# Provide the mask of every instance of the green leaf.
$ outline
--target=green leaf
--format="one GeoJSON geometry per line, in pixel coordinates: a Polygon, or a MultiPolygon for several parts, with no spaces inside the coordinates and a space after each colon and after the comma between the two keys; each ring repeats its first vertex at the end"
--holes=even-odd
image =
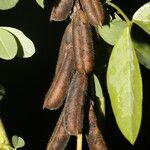
{"type": "Polygon", "coordinates": [[[0,9],[3,10],[11,9],[11,8],[15,7],[19,0],[0,0],[0,9]]]}
{"type": "Polygon", "coordinates": [[[95,85],[96,96],[98,97],[100,106],[99,105],[101,112],[102,110],[102,112],[105,117],[105,99],[103,95],[102,89],[99,81],[96,75],[94,75],[94,79],[95,85]]]}
{"type": "Polygon", "coordinates": [[[114,19],[110,22],[110,25],[105,25],[101,27],[99,25],[98,30],[98,31],[100,35],[108,44],[113,45],[116,43],[120,36],[123,30],[127,25],[128,24],[124,21],[118,18],[114,19]]]}
{"type": "Polygon", "coordinates": [[[150,43],[146,43],[138,41],[135,41],[134,39],[134,46],[136,50],[136,52],[139,62],[147,68],[150,69],[150,43]]]}
{"type": "Polygon", "coordinates": [[[150,34],[150,2],[147,3],[138,9],[133,16],[133,22],[137,24],[138,25],[149,34],[150,34]]]}
{"type": "Polygon", "coordinates": [[[123,31],[118,41],[114,47],[110,57],[107,73],[107,84],[109,95],[110,95],[111,103],[116,120],[119,127],[124,136],[130,141],[130,143],[134,144],[138,134],[141,122],[142,108],[142,83],[140,70],[133,44],[131,40],[130,34],[129,27],[126,27],[123,31]]]}
{"type": "Polygon", "coordinates": [[[9,32],[3,29],[0,29],[0,58],[6,59],[7,60],[12,59],[16,56],[17,52],[17,44],[14,36],[9,32]]]}
{"type": "Polygon", "coordinates": [[[12,143],[15,149],[23,147],[25,144],[25,142],[22,138],[15,135],[12,137],[12,143]]]}
{"type": "Polygon", "coordinates": [[[10,27],[0,27],[1,28],[6,30],[12,33],[18,40],[20,42],[23,53],[23,56],[21,57],[26,58],[31,57],[35,52],[35,48],[33,43],[29,38],[25,36],[23,32],[17,29],[10,27]]]}
{"type": "Polygon", "coordinates": [[[44,7],[44,0],[36,0],[36,1],[40,7],[41,6],[43,9],[44,7]]]}
{"type": "Polygon", "coordinates": [[[5,94],[5,90],[3,86],[1,84],[0,86],[0,100],[2,100],[2,99],[5,94]]]}
{"type": "Polygon", "coordinates": [[[5,129],[2,122],[1,117],[0,119],[0,149],[6,145],[8,146],[9,145],[9,141],[6,134],[5,129]]]}

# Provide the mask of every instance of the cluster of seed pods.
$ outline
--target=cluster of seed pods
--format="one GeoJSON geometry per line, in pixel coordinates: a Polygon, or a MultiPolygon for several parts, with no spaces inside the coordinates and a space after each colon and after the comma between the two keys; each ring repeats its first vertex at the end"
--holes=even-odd
{"type": "MultiPolygon", "coordinates": [[[[92,37],[91,26],[97,27],[98,25],[102,25],[104,20],[104,15],[103,8],[99,0],[57,0],[55,5],[54,5],[51,13],[50,20],[57,21],[61,21],[65,20],[69,15],[70,19],[70,22],[67,27],[62,38],[55,74],[52,84],[45,97],[43,107],[51,110],[58,109],[64,102],[64,107],[62,111],[53,133],[49,141],[47,146],[47,150],[62,150],[66,147],[69,140],[70,136],[77,136],[80,134],[84,134],[83,131],[85,117],[84,112],[84,106],[88,99],[87,97],[88,87],[88,76],[92,73],[94,66],[94,59],[93,44],[92,37]]],[[[106,150],[107,148],[101,133],[99,129],[97,124],[97,120],[94,112],[92,103],[89,101],[90,106],[88,109],[88,127],[88,131],[85,136],[86,136],[87,142],[91,150],[106,150]]]]}

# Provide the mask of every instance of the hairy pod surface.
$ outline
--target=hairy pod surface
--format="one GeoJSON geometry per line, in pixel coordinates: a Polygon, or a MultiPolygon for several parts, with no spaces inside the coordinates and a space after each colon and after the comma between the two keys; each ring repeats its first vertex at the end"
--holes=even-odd
{"type": "Polygon", "coordinates": [[[64,122],[64,126],[66,130],[69,134],[69,135],[73,135],[77,136],[80,133],[82,133],[83,123],[84,114],[83,109],[85,101],[85,97],[86,95],[88,82],[87,79],[87,75],[85,74],[81,74],[77,72],[76,73],[73,78],[71,82],[71,84],[68,93],[65,106],[65,113],[64,122]]]}
{"type": "Polygon", "coordinates": [[[72,23],[73,22],[69,23],[65,30],[64,34],[63,35],[59,51],[59,52],[56,68],[55,75],[57,75],[57,74],[61,68],[62,64],[64,63],[65,59],[68,59],[66,58],[67,54],[67,49],[69,49],[73,47],[73,45],[72,41],[73,43],[72,38],[72,23]]]}
{"type": "Polygon", "coordinates": [[[92,36],[90,26],[86,15],[83,11],[79,10],[76,10],[78,11],[74,14],[73,21],[73,26],[72,30],[73,36],[73,45],[75,57],[76,70],[81,73],[85,73],[83,72],[89,73],[93,70],[94,62],[94,56],[93,47],[92,36]]]}
{"type": "Polygon", "coordinates": [[[100,1],[98,0],[85,0],[87,1],[83,0],[80,0],[80,2],[84,11],[84,13],[85,11],[89,20],[90,24],[96,27],[99,25],[101,26],[103,24],[104,20],[104,12],[103,7],[100,1]]]}
{"type": "Polygon", "coordinates": [[[44,102],[43,108],[46,108],[51,110],[59,108],[62,104],[64,99],[65,99],[69,86],[70,82],[74,69],[74,60],[73,49],[71,48],[69,49],[67,49],[67,55],[65,60],[61,68],[57,74],[54,78],[51,86],[49,90],[46,95],[44,102]]]}
{"type": "Polygon", "coordinates": [[[57,0],[55,5],[53,6],[50,18],[50,20],[58,21],[62,21],[66,19],[68,16],[72,8],[74,1],[75,0],[57,0]]]}
{"type": "Polygon", "coordinates": [[[93,150],[107,150],[107,147],[105,143],[102,135],[98,127],[97,122],[97,121],[94,111],[92,104],[91,103],[89,110],[89,131],[87,135],[86,136],[87,141],[90,149],[93,150]]]}
{"type": "Polygon", "coordinates": [[[61,114],[58,121],[56,125],[53,133],[47,145],[47,150],[64,150],[67,145],[67,144],[69,140],[70,136],[65,130],[63,124],[63,119],[65,114],[64,113],[64,109],[61,113],[61,114]]]}

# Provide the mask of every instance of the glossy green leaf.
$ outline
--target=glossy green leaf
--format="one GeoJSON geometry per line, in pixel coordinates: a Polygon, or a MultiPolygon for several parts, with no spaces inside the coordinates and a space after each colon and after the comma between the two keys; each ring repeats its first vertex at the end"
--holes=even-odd
{"type": "Polygon", "coordinates": [[[43,9],[44,7],[44,0],[36,0],[36,1],[40,7],[41,6],[43,9]]]}
{"type": "Polygon", "coordinates": [[[135,24],[136,23],[138,25],[149,34],[150,34],[150,2],[147,3],[138,9],[133,16],[133,20],[135,24]]]}
{"type": "Polygon", "coordinates": [[[12,33],[18,40],[20,42],[23,53],[23,56],[21,57],[26,58],[31,57],[35,52],[35,48],[33,42],[26,36],[25,36],[23,32],[17,29],[10,27],[0,27],[1,28],[6,30],[12,33]]]}
{"type": "Polygon", "coordinates": [[[142,83],[140,70],[133,44],[131,40],[130,34],[129,27],[126,27],[123,31],[118,41],[114,47],[111,54],[108,66],[107,75],[107,84],[109,95],[110,95],[111,103],[116,120],[119,127],[124,136],[133,144],[135,141],[137,137],[140,128],[142,112],[142,83]]]}
{"type": "Polygon", "coordinates": [[[147,68],[150,69],[150,43],[146,43],[138,41],[135,41],[134,39],[134,46],[136,50],[137,55],[139,62],[147,68]]]}
{"type": "Polygon", "coordinates": [[[123,30],[127,25],[128,24],[124,21],[120,19],[116,18],[117,19],[113,19],[110,23],[109,25],[105,25],[101,27],[99,25],[98,30],[98,31],[100,35],[108,44],[113,45],[114,45],[119,38],[123,30]]]}
{"type": "Polygon", "coordinates": [[[0,100],[2,100],[2,99],[5,94],[5,90],[3,86],[1,84],[0,86],[0,100]]]}
{"type": "Polygon", "coordinates": [[[12,143],[15,148],[20,148],[24,146],[25,144],[25,142],[22,138],[15,135],[12,137],[12,143]]]}
{"type": "Polygon", "coordinates": [[[0,9],[3,10],[11,9],[11,8],[15,7],[19,0],[0,0],[0,9]]]}
{"type": "Polygon", "coordinates": [[[101,112],[102,110],[102,112],[105,117],[105,99],[103,95],[102,89],[99,81],[96,75],[94,75],[95,88],[96,96],[98,97],[100,106],[99,105],[101,112]]]}
{"type": "Polygon", "coordinates": [[[11,59],[15,57],[17,53],[17,43],[14,36],[9,32],[3,29],[0,29],[0,58],[6,59],[7,60],[11,59]]]}

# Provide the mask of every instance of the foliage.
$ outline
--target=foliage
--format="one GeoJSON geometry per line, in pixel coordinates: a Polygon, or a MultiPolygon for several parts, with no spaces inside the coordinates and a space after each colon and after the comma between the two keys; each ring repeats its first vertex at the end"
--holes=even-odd
{"type": "Polygon", "coordinates": [[[19,0],[1,0],[0,3],[0,9],[3,10],[11,9],[11,8],[15,7],[19,0]]]}
{"type": "Polygon", "coordinates": [[[13,59],[16,55],[18,50],[20,55],[20,56],[24,58],[30,57],[35,53],[35,49],[34,45],[30,39],[25,36],[23,32],[17,29],[10,27],[0,27],[0,58],[7,59],[5,60],[13,59]]]}
{"type": "Polygon", "coordinates": [[[150,2],[147,3],[137,10],[133,16],[133,22],[140,26],[141,28],[149,34],[150,34],[150,2]]]}
{"type": "Polygon", "coordinates": [[[44,7],[44,0],[36,0],[36,1],[40,7],[41,6],[43,9],[44,7]]]}
{"type": "Polygon", "coordinates": [[[105,100],[102,90],[102,88],[98,79],[96,75],[94,75],[95,88],[95,92],[97,97],[99,101],[99,105],[101,105],[99,107],[105,117],[105,100]]]}
{"type": "Polygon", "coordinates": [[[127,23],[121,19],[118,15],[119,14],[115,14],[115,19],[111,19],[111,20],[109,24],[110,25],[105,25],[101,27],[98,28],[99,33],[100,35],[108,44],[113,45],[116,43],[119,38],[120,34],[127,25],[127,23]]]}
{"type": "Polygon", "coordinates": [[[19,148],[24,147],[25,143],[23,139],[22,138],[15,135],[12,137],[12,143],[14,147],[14,150],[17,150],[19,148]]]}
{"type": "MultiPolygon", "coordinates": [[[[17,29],[10,27],[0,27],[0,58],[7,60],[13,59],[17,54],[18,52],[18,56],[25,58],[31,57],[35,52],[35,48],[34,45],[30,39],[25,36],[23,32],[17,29]]],[[[24,140],[21,137],[15,136],[12,137],[12,143],[14,147],[15,148],[11,147],[11,146],[7,137],[6,132],[2,123],[1,118],[0,120],[0,149],[5,150],[16,150],[19,148],[23,147],[25,144],[24,140]]],[[[4,1],[0,1],[0,9],[3,10],[11,9],[11,8],[15,7],[19,0],[2,0],[4,1]]],[[[5,93],[5,90],[3,86],[1,84],[0,87],[0,100],[2,100],[5,93]]]]}
{"type": "Polygon", "coordinates": [[[114,46],[110,57],[108,66],[107,71],[107,85],[114,114],[118,125],[121,131],[126,138],[127,138],[133,145],[136,139],[140,128],[142,112],[142,83],[140,70],[138,60],[144,65],[149,68],[150,53],[150,49],[149,44],[141,43],[135,41],[133,42],[130,35],[133,22],[137,24],[149,34],[150,20],[150,2],[141,7],[133,16],[133,20],[131,22],[124,13],[114,4],[108,1],[107,4],[115,8],[122,16],[124,20],[118,17],[110,21],[110,25],[105,25],[98,28],[99,33],[106,42],[114,46]],[[136,47],[137,52],[134,51],[136,47]],[[138,59],[137,58],[138,55],[138,59]]]}

